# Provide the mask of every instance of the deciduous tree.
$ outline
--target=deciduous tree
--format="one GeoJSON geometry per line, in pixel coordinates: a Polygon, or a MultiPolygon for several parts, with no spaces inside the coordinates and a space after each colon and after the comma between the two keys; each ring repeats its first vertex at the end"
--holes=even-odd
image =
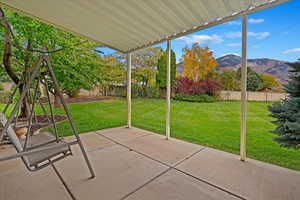
{"type": "Polygon", "coordinates": [[[194,81],[198,81],[203,80],[205,79],[209,71],[215,68],[218,64],[217,62],[213,56],[213,52],[207,47],[201,48],[198,44],[194,44],[191,48],[184,48],[183,63],[184,68],[183,72],[184,76],[194,81]]]}
{"type": "Polygon", "coordinates": [[[261,74],[260,77],[262,81],[262,87],[265,88],[281,88],[282,86],[281,84],[276,77],[268,74],[261,74]]]}
{"type": "MultiPolygon", "coordinates": [[[[0,44],[0,50],[4,68],[11,80],[16,84],[28,77],[31,71],[33,66],[41,52],[56,52],[51,54],[51,60],[54,70],[61,85],[63,91],[71,96],[77,93],[80,88],[90,89],[100,77],[96,73],[102,70],[98,69],[102,67],[98,61],[99,58],[93,50],[96,46],[95,43],[89,42],[85,39],[60,30],[35,20],[12,11],[0,9],[0,19],[1,25],[0,32],[5,36],[1,39],[4,41],[0,44]]],[[[28,116],[28,104],[26,98],[25,99],[22,106],[22,116],[28,116]]],[[[25,83],[21,83],[19,89],[22,93],[23,84],[25,83]]]]}
{"type": "Polygon", "coordinates": [[[220,74],[220,78],[219,80],[223,86],[225,88],[223,88],[224,90],[235,91],[240,90],[240,82],[237,78],[237,72],[233,70],[225,70],[220,74]]]}
{"type": "MultiPolygon", "coordinates": [[[[131,55],[132,71],[132,82],[143,87],[146,87],[154,85],[155,81],[155,73],[157,65],[158,60],[162,52],[161,48],[159,47],[150,47],[136,51],[131,55]]],[[[116,58],[120,62],[126,63],[125,62],[125,55],[117,52],[112,56],[116,58]]]]}

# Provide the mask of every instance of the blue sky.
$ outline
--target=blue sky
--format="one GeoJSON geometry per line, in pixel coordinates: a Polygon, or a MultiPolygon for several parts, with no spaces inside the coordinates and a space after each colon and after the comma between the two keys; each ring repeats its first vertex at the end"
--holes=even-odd
{"type": "MultiPolygon", "coordinates": [[[[294,61],[300,58],[300,0],[295,0],[288,3],[265,10],[248,16],[248,58],[269,58],[288,61],[294,61]]],[[[207,46],[213,50],[215,58],[227,54],[241,54],[241,19],[236,19],[236,20],[229,22],[204,30],[171,41],[172,47],[176,54],[177,62],[179,62],[182,56],[182,48],[191,46],[193,43],[197,42],[202,46],[207,46]]],[[[111,50],[107,49],[103,49],[106,54],[114,52],[111,50]]],[[[165,43],[158,45],[165,49],[165,43]]]]}

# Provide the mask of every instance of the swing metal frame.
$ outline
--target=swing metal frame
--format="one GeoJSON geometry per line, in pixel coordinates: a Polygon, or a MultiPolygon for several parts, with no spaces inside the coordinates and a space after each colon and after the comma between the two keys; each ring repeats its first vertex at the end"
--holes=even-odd
{"type": "MultiPolygon", "coordinates": [[[[2,122],[3,129],[0,134],[0,140],[1,142],[4,136],[9,137],[17,152],[16,154],[4,157],[0,157],[0,161],[4,161],[19,158],[21,158],[26,167],[30,171],[37,171],[46,167],[51,166],[61,181],[72,198],[75,199],[75,198],[70,189],[62,178],[54,164],[56,162],[72,155],[71,146],[78,145],[89,170],[92,178],[95,178],[95,173],[86,152],[71,116],[70,112],[59,87],[58,81],[52,68],[49,56],[45,54],[42,54],[36,63],[31,74],[23,88],[21,95],[10,114],[7,120],[4,113],[8,110],[9,104],[7,104],[2,112],[0,112],[0,126],[2,122]],[[55,134],[55,139],[43,141],[41,144],[34,144],[28,147],[28,142],[31,136],[30,131],[35,110],[35,104],[37,100],[37,91],[40,83],[44,85],[46,89],[47,97],[51,118],[50,120],[53,126],[55,134]],[[51,82],[52,81],[54,90],[59,97],[75,138],[75,141],[66,142],[59,138],[58,132],[53,115],[53,111],[50,100],[49,89],[46,80],[42,81],[39,77],[42,65],[43,67],[44,65],[51,82]],[[34,95],[32,99],[32,104],[30,112],[28,127],[26,135],[25,142],[22,144],[11,125],[16,117],[15,117],[24,99],[28,94],[35,79],[37,79],[36,85],[34,88],[34,95]],[[33,163],[32,160],[36,160],[33,163]]],[[[12,95],[16,93],[18,86],[17,86],[12,95]]],[[[45,112],[44,108],[41,109],[45,112]]],[[[43,132],[38,135],[44,134],[43,132]]]]}

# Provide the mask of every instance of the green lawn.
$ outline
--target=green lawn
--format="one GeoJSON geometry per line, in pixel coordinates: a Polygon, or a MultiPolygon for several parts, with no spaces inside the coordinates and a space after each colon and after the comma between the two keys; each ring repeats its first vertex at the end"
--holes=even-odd
{"type": "MultiPolygon", "coordinates": [[[[239,130],[240,122],[239,118],[240,102],[195,103],[172,101],[171,136],[184,140],[238,154],[239,152],[239,130]]],[[[269,104],[262,102],[250,102],[248,107],[247,140],[247,155],[249,157],[300,171],[300,151],[282,148],[275,142],[271,139],[275,136],[269,133],[274,127],[270,122],[272,120],[267,109],[269,104]]],[[[126,102],[123,98],[119,100],[105,101],[74,104],[69,104],[76,125],[80,133],[107,128],[126,125],[126,102]]],[[[163,134],[165,128],[164,124],[165,114],[165,104],[163,100],[155,99],[133,99],[133,126],[149,130],[158,133],[163,134]]],[[[70,129],[66,122],[59,124],[59,129],[63,135],[70,135],[70,129]]],[[[62,113],[61,109],[55,112],[62,113]]]]}

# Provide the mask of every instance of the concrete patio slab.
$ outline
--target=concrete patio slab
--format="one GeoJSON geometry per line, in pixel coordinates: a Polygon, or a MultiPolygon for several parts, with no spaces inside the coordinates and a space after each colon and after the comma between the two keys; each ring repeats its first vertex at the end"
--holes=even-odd
{"type": "MultiPolygon", "coordinates": [[[[56,165],[61,174],[77,199],[90,200],[96,199],[115,200],[127,199],[132,200],[165,200],[222,199],[285,200],[299,200],[300,193],[297,187],[300,183],[300,173],[295,171],[279,167],[247,158],[247,162],[241,162],[238,156],[232,154],[174,139],[166,140],[164,136],[159,135],[136,128],[130,129],[122,127],[84,134],[80,134],[96,173],[96,179],[89,179],[90,175],[82,156],[75,147],[75,156],[59,161],[56,165]]],[[[0,162],[0,199],[18,200],[25,199],[50,199],[70,199],[69,195],[58,178],[50,167],[37,172],[28,172],[20,159],[0,162]]],[[[6,156],[16,153],[12,145],[0,149],[0,156],[6,156]]],[[[67,140],[73,139],[68,137],[67,140]]]]}
{"type": "Polygon", "coordinates": [[[54,173],[51,168],[44,169],[40,171],[36,172],[28,172],[23,166],[22,170],[9,171],[11,172],[9,173],[2,174],[3,171],[1,169],[0,178],[0,199],[3,200],[52,200],[56,199],[63,200],[70,200],[69,196],[62,184],[58,179],[54,173]]]}
{"type": "MultiPolygon", "coordinates": [[[[105,148],[116,144],[113,142],[103,137],[95,132],[88,132],[90,133],[80,134],[80,137],[85,148],[87,152],[89,152],[105,148]]],[[[82,155],[81,152],[81,151],[78,145],[74,145],[76,146],[72,146],[73,155],[82,155]]],[[[64,138],[67,141],[73,141],[75,140],[75,136],[69,136],[64,138]]]]}
{"type": "Polygon", "coordinates": [[[199,178],[237,194],[247,199],[260,200],[296,200],[300,199],[300,191],[298,187],[300,184],[300,173],[295,171],[283,168],[251,159],[249,159],[245,162],[241,162],[238,156],[229,153],[209,148],[207,148],[178,166],[177,168],[199,178]]]}
{"type": "Polygon", "coordinates": [[[201,199],[206,200],[237,200],[238,198],[234,196],[223,191],[217,189],[200,181],[173,169],[163,175],[159,177],[152,182],[147,185],[140,190],[129,196],[126,200],[187,200],[197,200],[201,199]]]}
{"type": "Polygon", "coordinates": [[[78,199],[91,200],[93,199],[118,200],[142,185],[168,168],[152,160],[118,145],[116,145],[101,150],[90,152],[89,155],[93,164],[96,174],[96,178],[92,179],[88,179],[89,175],[87,168],[83,160],[80,156],[73,157],[68,161],[59,163],[58,167],[67,183],[70,183],[70,186],[73,192],[78,199]]]}
{"type": "Polygon", "coordinates": [[[137,138],[123,143],[126,146],[134,150],[142,153],[150,157],[155,159],[168,165],[174,165],[179,162],[190,156],[196,152],[204,148],[202,146],[189,143],[174,139],[166,140],[164,136],[161,136],[156,134],[152,134],[146,136],[137,138]]]}
{"type": "Polygon", "coordinates": [[[128,141],[147,135],[152,134],[154,133],[145,130],[132,127],[133,128],[120,127],[116,127],[118,128],[104,129],[106,130],[96,131],[96,133],[97,133],[104,136],[109,138],[119,143],[128,141]]]}
{"type": "Polygon", "coordinates": [[[1,156],[8,156],[14,153],[16,153],[16,152],[15,148],[11,145],[7,144],[3,145],[0,145],[0,152],[1,156]]]}
{"type": "MultiPolygon", "coordinates": [[[[23,169],[24,167],[23,163],[22,163],[21,159],[14,159],[16,160],[3,161],[1,162],[0,167],[0,176],[2,175],[18,169],[23,169]]],[[[12,145],[1,145],[0,148],[0,156],[3,157],[12,155],[17,153],[15,149],[12,145]]]]}

